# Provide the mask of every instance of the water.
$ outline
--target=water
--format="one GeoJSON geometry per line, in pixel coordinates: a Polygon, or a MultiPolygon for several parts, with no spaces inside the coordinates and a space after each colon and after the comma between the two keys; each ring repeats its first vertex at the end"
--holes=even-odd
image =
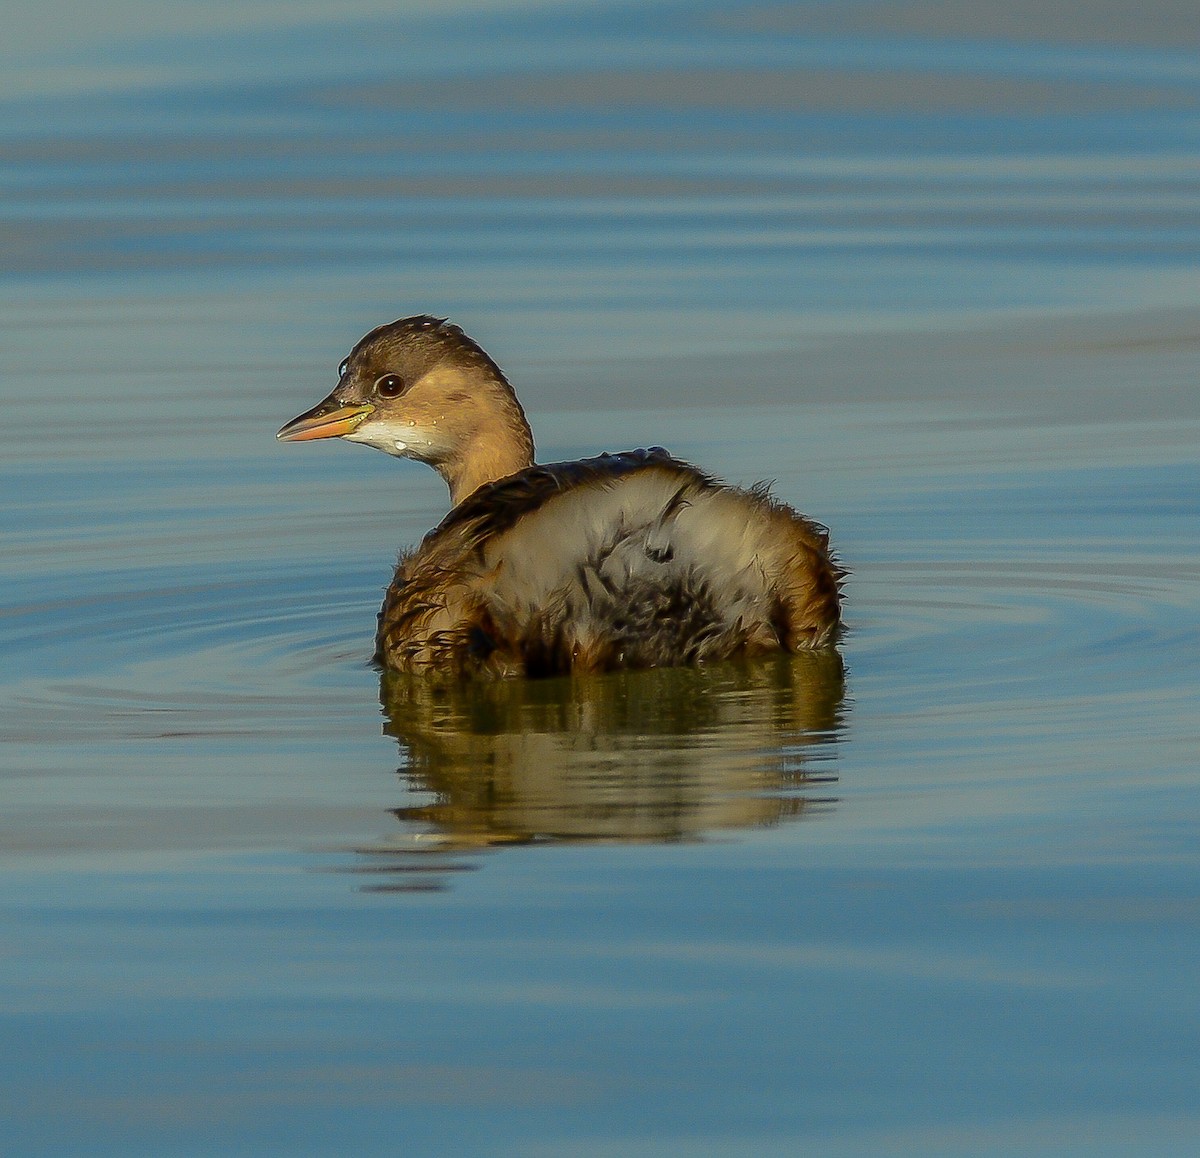
{"type": "Polygon", "coordinates": [[[1065,17],[1033,5],[517,6],[247,5],[206,2],[176,12],[110,2],[83,25],[63,7],[16,5],[0,82],[3,551],[0,874],[4,1149],[15,1154],[1186,1154],[1197,1148],[1198,746],[1200,331],[1200,63],[1189,5],[1085,3],[1065,17]],[[368,663],[375,612],[396,552],[441,517],[447,497],[432,471],[341,445],[278,446],[273,431],[325,394],[344,352],[371,325],[420,310],[451,314],[508,369],[547,460],[658,442],[734,481],[774,478],[776,493],[827,524],[851,574],[842,657],[448,691],[380,678],[368,663]]]}

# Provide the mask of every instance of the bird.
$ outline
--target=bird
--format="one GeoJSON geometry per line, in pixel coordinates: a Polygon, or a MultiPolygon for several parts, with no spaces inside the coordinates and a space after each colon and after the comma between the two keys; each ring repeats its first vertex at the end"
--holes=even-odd
{"type": "Polygon", "coordinates": [[[766,483],[743,489],[726,484],[655,446],[566,462],[537,464],[530,424],[512,386],[496,362],[458,326],[438,317],[418,314],[371,329],[340,364],[337,385],[325,399],[280,428],[277,438],[288,443],[335,437],[431,465],[449,486],[451,509],[416,548],[401,554],[378,616],[375,662],[385,670],[458,679],[549,676],[694,664],[831,647],[838,640],[844,572],[830,551],[828,530],[772,496],[766,483]]]}

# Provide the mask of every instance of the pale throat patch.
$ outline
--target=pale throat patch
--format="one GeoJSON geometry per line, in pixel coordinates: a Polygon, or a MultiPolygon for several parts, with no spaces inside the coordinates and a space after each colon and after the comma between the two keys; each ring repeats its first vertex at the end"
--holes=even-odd
{"type": "Polygon", "coordinates": [[[400,422],[372,421],[365,422],[353,431],[343,436],[345,440],[371,446],[395,456],[426,458],[433,452],[438,444],[435,435],[439,432],[418,427],[411,419],[400,422]]]}

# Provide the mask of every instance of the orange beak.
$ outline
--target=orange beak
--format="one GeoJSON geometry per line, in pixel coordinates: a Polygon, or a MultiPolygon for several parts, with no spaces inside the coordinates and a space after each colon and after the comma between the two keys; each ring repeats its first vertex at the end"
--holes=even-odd
{"type": "Polygon", "coordinates": [[[375,408],[370,404],[344,406],[327,399],[315,407],[290,421],[276,434],[280,441],[300,441],[343,436],[352,432],[375,408]]]}

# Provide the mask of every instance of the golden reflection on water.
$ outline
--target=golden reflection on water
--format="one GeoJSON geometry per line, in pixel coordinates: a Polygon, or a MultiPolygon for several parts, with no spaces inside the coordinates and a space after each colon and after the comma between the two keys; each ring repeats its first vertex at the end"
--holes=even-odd
{"type": "Polygon", "coordinates": [[[448,686],[388,673],[381,678],[381,701],[388,721],[384,730],[397,739],[404,759],[399,772],[413,792],[433,794],[433,801],[394,810],[399,821],[440,848],[467,848],[537,840],[655,842],[695,839],[712,830],[768,825],[798,816],[828,797],[814,798],[810,789],[834,781],[829,762],[814,759],[840,735],[843,717],[844,669],[840,654],[830,651],[753,663],[616,673],[539,681],[511,680],[448,686]]]}

